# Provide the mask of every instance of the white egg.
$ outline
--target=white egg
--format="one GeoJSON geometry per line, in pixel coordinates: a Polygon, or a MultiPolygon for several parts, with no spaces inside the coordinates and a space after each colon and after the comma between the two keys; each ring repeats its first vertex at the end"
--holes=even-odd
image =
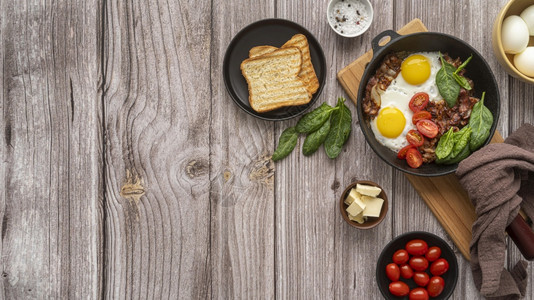
{"type": "Polygon", "coordinates": [[[529,40],[529,30],[526,23],[520,16],[513,15],[506,18],[503,22],[501,35],[503,48],[506,53],[516,54],[521,52],[527,47],[529,40]]]}
{"type": "Polygon", "coordinates": [[[534,77],[534,47],[527,47],[525,50],[520,53],[515,55],[514,58],[514,64],[517,69],[522,73],[528,76],[533,77],[534,77]]]}
{"type": "Polygon", "coordinates": [[[523,19],[527,26],[529,31],[530,36],[534,36],[534,5],[531,5],[523,11],[520,15],[521,18],[523,19]]]}
{"type": "Polygon", "coordinates": [[[401,73],[393,80],[386,90],[381,96],[381,106],[378,115],[386,108],[396,108],[401,112],[405,119],[405,124],[400,135],[393,137],[387,137],[382,134],[378,127],[377,123],[379,116],[375,117],[371,122],[371,128],[377,140],[383,145],[396,152],[409,144],[406,139],[406,135],[409,130],[416,129],[412,122],[413,113],[409,107],[409,103],[414,94],[421,92],[425,92],[429,95],[430,101],[435,101],[444,99],[440,95],[435,82],[435,77],[441,66],[439,59],[439,52],[418,52],[411,55],[419,54],[425,56],[428,60],[430,64],[430,75],[428,79],[421,84],[417,85],[413,85],[407,82],[401,73]]]}

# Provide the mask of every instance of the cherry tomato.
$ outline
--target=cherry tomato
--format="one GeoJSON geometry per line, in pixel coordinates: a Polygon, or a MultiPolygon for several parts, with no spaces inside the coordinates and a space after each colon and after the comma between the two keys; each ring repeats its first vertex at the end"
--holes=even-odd
{"type": "Polygon", "coordinates": [[[420,288],[416,288],[410,291],[409,295],[409,299],[412,300],[428,300],[429,298],[429,296],[427,290],[423,288],[419,287],[420,288]]]}
{"type": "Polygon", "coordinates": [[[429,264],[425,257],[416,256],[418,257],[412,257],[409,262],[410,267],[414,270],[417,271],[425,271],[428,267],[429,264]]]}
{"type": "Polygon", "coordinates": [[[409,279],[413,277],[414,273],[413,269],[407,264],[404,264],[400,266],[400,273],[401,277],[406,278],[404,279],[409,279]]]}
{"type": "Polygon", "coordinates": [[[401,297],[408,295],[408,294],[410,290],[409,286],[405,283],[401,281],[397,281],[389,284],[389,290],[393,295],[401,297]]]}
{"type": "Polygon", "coordinates": [[[431,264],[430,269],[431,274],[437,276],[441,275],[447,272],[449,267],[449,265],[448,261],[443,258],[439,258],[431,264]]]}
{"type": "Polygon", "coordinates": [[[416,147],[414,146],[410,144],[410,145],[404,147],[398,152],[397,157],[398,159],[405,160],[406,158],[406,153],[409,149],[414,148],[416,147]]]}
{"type": "Polygon", "coordinates": [[[432,262],[439,258],[441,254],[441,250],[439,247],[435,246],[431,247],[430,247],[425,255],[425,257],[428,261],[432,262]]]}
{"type": "Polygon", "coordinates": [[[428,283],[430,279],[429,275],[425,272],[415,272],[413,278],[414,281],[418,286],[425,287],[428,283]]]}
{"type": "Polygon", "coordinates": [[[393,262],[399,265],[401,265],[407,263],[409,259],[409,253],[404,249],[399,249],[401,250],[397,250],[393,255],[393,262]]]}
{"type": "Polygon", "coordinates": [[[414,95],[411,99],[409,103],[409,107],[413,112],[417,112],[423,110],[427,105],[429,101],[429,96],[427,93],[423,92],[419,92],[414,95]]]}
{"type": "Polygon", "coordinates": [[[424,138],[422,134],[417,131],[418,130],[411,130],[407,132],[406,138],[409,143],[410,144],[416,147],[422,146],[424,142],[424,138]]]}
{"type": "Polygon", "coordinates": [[[426,288],[430,297],[436,297],[441,294],[444,288],[445,284],[445,283],[442,277],[438,276],[435,276],[430,279],[428,286],[426,288]]]}
{"type": "Polygon", "coordinates": [[[408,165],[412,168],[417,168],[421,166],[423,162],[423,159],[421,153],[415,148],[408,149],[408,150],[406,154],[406,158],[408,165]]]}
{"type": "Polygon", "coordinates": [[[409,254],[419,256],[425,255],[428,249],[428,245],[427,244],[424,240],[419,239],[415,239],[410,241],[406,244],[405,248],[409,254]]]}
{"type": "Polygon", "coordinates": [[[429,138],[433,138],[437,136],[439,129],[438,127],[433,121],[429,120],[419,120],[416,124],[417,129],[420,133],[429,138]]]}
{"type": "Polygon", "coordinates": [[[423,119],[430,120],[431,120],[432,116],[430,112],[423,110],[422,110],[413,114],[412,118],[412,122],[415,126],[419,120],[425,120],[423,119]]]}
{"type": "Polygon", "coordinates": [[[392,281],[398,281],[400,277],[400,270],[398,265],[394,263],[391,263],[386,266],[386,274],[388,278],[392,281]]]}

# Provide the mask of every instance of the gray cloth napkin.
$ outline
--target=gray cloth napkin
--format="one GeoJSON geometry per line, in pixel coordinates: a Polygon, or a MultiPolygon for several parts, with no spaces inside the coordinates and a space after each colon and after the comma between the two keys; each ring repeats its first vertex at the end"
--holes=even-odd
{"type": "Polygon", "coordinates": [[[503,144],[490,144],[477,151],[460,163],[456,173],[460,179],[460,183],[467,191],[474,206],[478,217],[472,228],[472,238],[470,246],[471,266],[474,281],[481,294],[490,299],[517,299],[525,295],[527,281],[526,262],[521,259],[510,272],[504,268],[506,249],[506,238],[505,229],[517,215],[521,206],[527,215],[534,221],[534,126],[525,124],[507,138],[503,144]]]}

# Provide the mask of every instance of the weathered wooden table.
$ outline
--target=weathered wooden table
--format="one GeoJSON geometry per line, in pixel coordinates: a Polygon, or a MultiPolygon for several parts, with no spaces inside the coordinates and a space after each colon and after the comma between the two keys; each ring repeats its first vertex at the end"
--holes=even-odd
{"type": "MultiPolygon", "coordinates": [[[[404,176],[381,161],[366,143],[355,118],[349,143],[337,160],[329,160],[323,151],[307,158],[295,150],[290,157],[274,165],[269,159],[281,131],[297,121],[271,122],[253,118],[236,107],[226,92],[221,73],[223,57],[230,40],[241,28],[261,18],[285,18],[301,24],[316,35],[327,57],[327,80],[319,102],[334,104],[337,97],[345,95],[335,76],[337,71],[367,51],[373,36],[386,29],[398,29],[413,18],[421,18],[429,30],[452,34],[470,43],[487,59],[498,80],[502,98],[498,130],[506,137],[524,122],[534,122],[534,88],[506,75],[496,60],[491,49],[491,26],[504,0],[408,1],[374,0],[375,18],[370,30],[360,37],[351,39],[338,37],[329,27],[325,18],[327,1],[118,1],[114,0],[38,1],[1,0],[1,91],[1,139],[2,163],[1,226],[2,298],[34,298],[189,299],[193,298],[368,299],[381,298],[374,277],[376,259],[384,245],[393,237],[410,230],[430,231],[452,242],[404,176]],[[337,201],[344,187],[355,179],[369,179],[380,183],[390,194],[390,209],[383,224],[373,230],[359,231],[345,224],[338,212],[337,201]]],[[[480,299],[472,281],[469,264],[457,251],[461,272],[453,299],[480,299]]],[[[514,265],[521,255],[510,242],[507,265],[514,265]]],[[[532,299],[533,269],[529,267],[528,299],[532,299]]]]}

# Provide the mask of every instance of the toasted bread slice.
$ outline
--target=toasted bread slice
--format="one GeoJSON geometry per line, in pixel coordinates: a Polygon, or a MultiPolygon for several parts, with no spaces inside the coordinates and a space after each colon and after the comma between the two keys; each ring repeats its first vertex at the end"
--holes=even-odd
{"type": "Polygon", "coordinates": [[[249,50],[249,57],[251,58],[258,57],[265,54],[270,53],[278,49],[277,47],[265,45],[266,46],[258,46],[254,47],[249,50]]]}
{"type": "MultiPolygon", "coordinates": [[[[306,36],[302,34],[296,34],[282,46],[282,48],[293,47],[297,47],[301,51],[302,57],[302,61],[301,70],[299,76],[305,83],[309,92],[313,95],[319,87],[319,82],[314,69],[311,59],[310,53],[309,46],[306,36]]],[[[271,46],[266,45],[264,46],[257,46],[250,49],[249,54],[249,58],[257,57],[274,51],[279,48],[271,46]]]]}
{"type": "Polygon", "coordinates": [[[241,64],[241,71],[248,84],[249,94],[249,102],[252,108],[258,112],[265,112],[287,106],[293,106],[307,104],[311,99],[311,93],[309,93],[303,80],[298,76],[302,62],[302,56],[300,51],[296,46],[278,49],[274,51],[257,57],[245,59],[241,64]]]}
{"type": "Polygon", "coordinates": [[[319,81],[315,72],[311,59],[308,40],[305,35],[301,34],[296,34],[282,46],[282,48],[291,47],[297,47],[301,51],[302,57],[302,63],[301,70],[298,76],[304,81],[307,86],[310,93],[313,94],[318,90],[319,86],[319,81]]]}

